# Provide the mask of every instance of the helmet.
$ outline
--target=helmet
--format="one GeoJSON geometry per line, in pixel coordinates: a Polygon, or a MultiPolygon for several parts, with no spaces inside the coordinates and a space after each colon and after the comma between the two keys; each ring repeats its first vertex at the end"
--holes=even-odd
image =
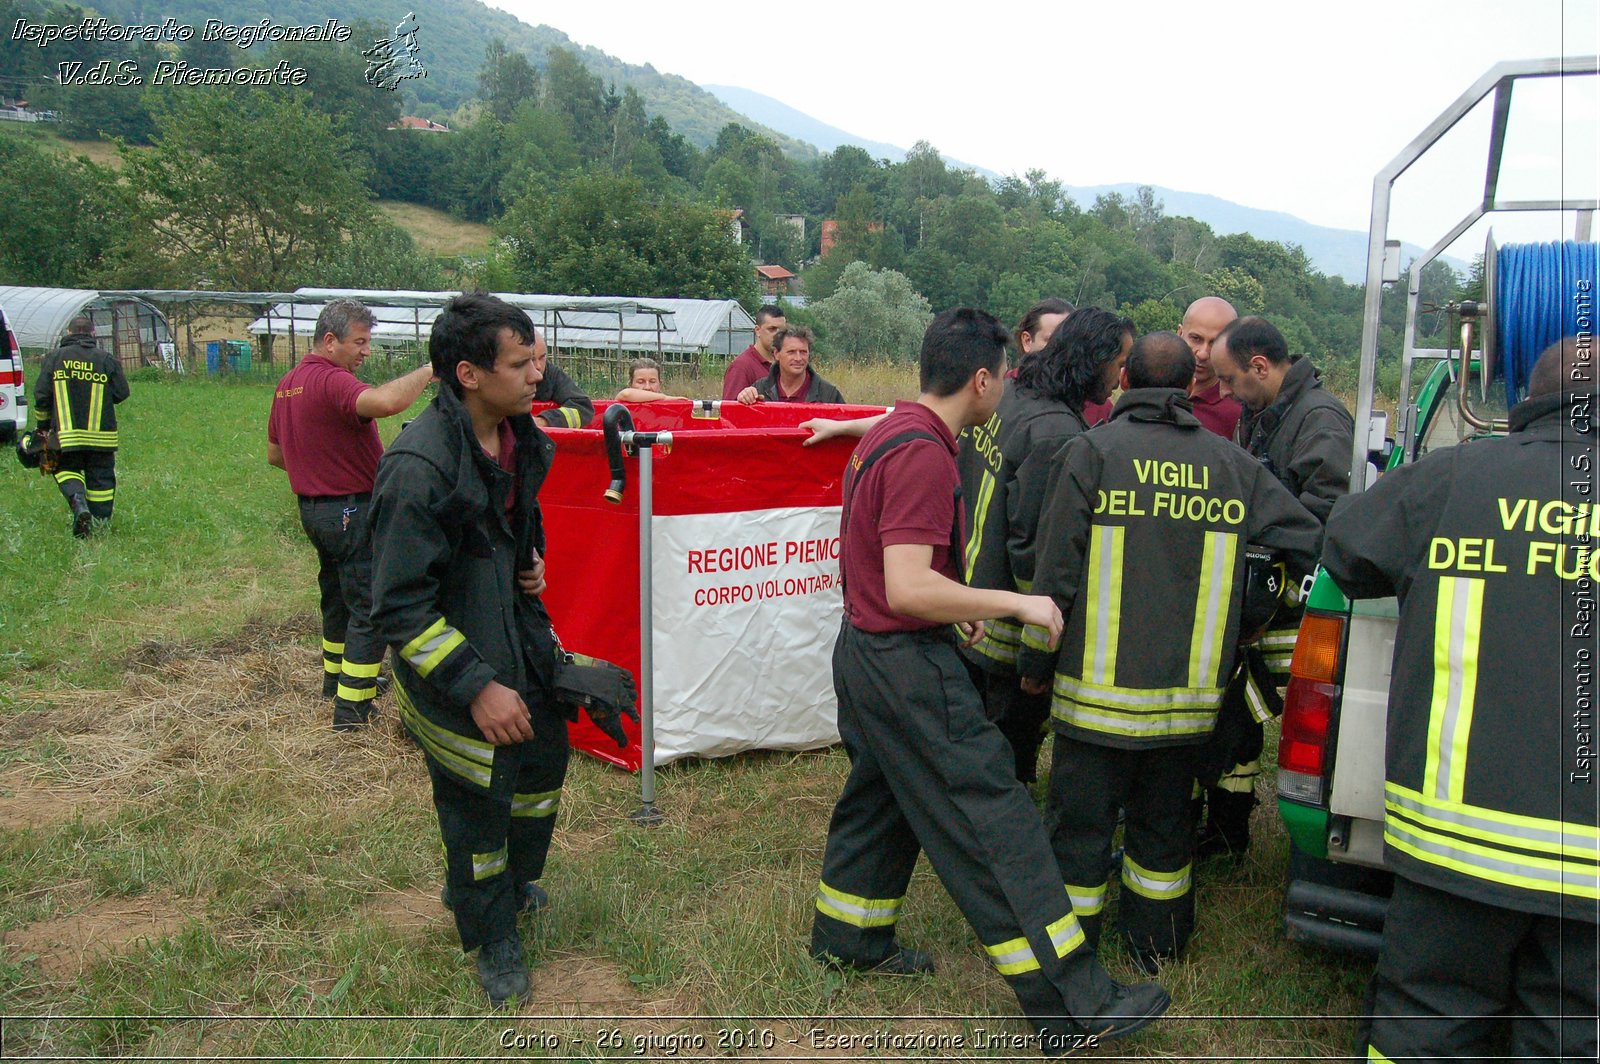
{"type": "Polygon", "coordinates": [[[36,432],[27,432],[18,437],[15,445],[18,459],[22,466],[29,469],[35,469],[39,468],[45,450],[43,436],[36,432]]]}
{"type": "Polygon", "coordinates": [[[1255,642],[1265,631],[1279,607],[1284,595],[1287,583],[1286,566],[1272,549],[1253,544],[1247,546],[1245,552],[1245,578],[1239,628],[1239,643],[1244,644],[1255,642]]]}

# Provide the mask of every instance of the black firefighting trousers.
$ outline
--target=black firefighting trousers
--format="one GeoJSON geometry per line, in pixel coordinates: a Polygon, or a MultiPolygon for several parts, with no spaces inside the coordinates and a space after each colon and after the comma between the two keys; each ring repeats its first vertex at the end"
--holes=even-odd
{"type": "Polygon", "coordinates": [[[1370,1034],[1360,1052],[1375,1061],[1484,1059],[1590,1061],[1597,1060],[1597,927],[1593,923],[1510,910],[1461,897],[1396,876],[1374,983],[1370,1034]]]}
{"type": "Polygon", "coordinates": [[[506,937],[515,929],[524,884],[542,877],[553,833],[569,755],[566,721],[538,699],[528,701],[535,738],[522,743],[492,748],[493,767],[487,791],[444,769],[424,747],[446,862],[446,880],[459,935],[464,952],[506,937]]]}
{"type": "Polygon", "coordinates": [[[1038,812],[1016,776],[1010,747],[990,721],[947,628],[927,633],[867,634],[844,622],[834,650],[833,667],[841,733],[852,767],[831,819],[812,935],[812,954],[868,967],[895,953],[895,927],[919,849],[925,850],[933,869],[979,937],[991,963],[1007,980],[1036,1032],[1067,1036],[1080,1030],[1071,1017],[1089,1017],[1103,1009],[1117,989],[1089,949],[1059,879],[1038,812]]]}
{"type": "Polygon", "coordinates": [[[321,601],[324,694],[335,698],[336,718],[365,719],[371,707],[384,650],[370,623],[372,596],[372,557],[368,528],[370,495],[364,493],[337,497],[299,497],[302,526],[319,557],[318,581],[321,601]]]}
{"type": "Polygon", "coordinates": [[[1046,815],[1052,847],[1070,897],[1092,944],[1097,944],[1107,890],[1106,880],[1119,808],[1125,812],[1119,924],[1133,951],[1152,960],[1177,956],[1193,932],[1192,852],[1194,841],[1189,804],[1197,747],[1193,745],[1127,749],[1097,745],[1056,734],[1046,815]]]}
{"type": "Polygon", "coordinates": [[[116,479],[115,474],[116,451],[69,450],[61,453],[59,466],[54,478],[70,509],[76,514],[75,498],[86,502],[91,516],[99,520],[109,520],[113,515],[116,479]]]}

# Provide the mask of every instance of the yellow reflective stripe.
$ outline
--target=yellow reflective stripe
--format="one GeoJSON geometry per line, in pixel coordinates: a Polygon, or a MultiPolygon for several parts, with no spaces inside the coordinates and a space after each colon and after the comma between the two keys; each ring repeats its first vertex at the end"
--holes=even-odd
{"type": "Polygon", "coordinates": [[[1459,802],[1463,795],[1468,743],[1475,702],[1484,582],[1481,578],[1443,577],[1439,580],[1435,622],[1433,696],[1430,711],[1423,791],[1436,799],[1459,802]]]}
{"type": "Polygon", "coordinates": [[[498,850],[491,853],[481,854],[475,852],[472,856],[474,881],[481,881],[505,872],[508,866],[508,848],[503,846],[498,850]]]}
{"type": "Polygon", "coordinates": [[[556,811],[559,803],[560,789],[551,791],[522,794],[513,794],[511,813],[512,817],[545,817],[553,815],[556,811]]]}
{"type": "Polygon", "coordinates": [[[1188,893],[1191,885],[1191,865],[1187,863],[1175,872],[1157,872],[1142,867],[1125,853],[1121,874],[1121,880],[1124,886],[1149,899],[1163,901],[1179,898],[1188,893]]]}
{"type": "Polygon", "coordinates": [[[97,490],[91,489],[86,492],[87,497],[90,502],[104,502],[113,501],[115,492],[114,489],[107,489],[97,490]]]}
{"type": "Polygon", "coordinates": [[[1367,1048],[1367,1060],[1371,1062],[1378,1062],[1378,1064],[1392,1064],[1390,1058],[1379,1052],[1376,1048],[1369,1044],[1367,1048]]]}
{"type": "Polygon", "coordinates": [[[1089,550],[1085,570],[1087,578],[1085,604],[1086,628],[1081,674],[1097,683],[1108,684],[1114,683],[1121,608],[1121,579],[1125,529],[1119,526],[1091,526],[1089,550]]]}
{"type": "Polygon", "coordinates": [[[1050,937],[1058,958],[1062,958],[1085,942],[1086,938],[1074,912],[1070,911],[1063,917],[1047,926],[1046,930],[1050,937]]]}
{"type": "Polygon", "coordinates": [[[402,719],[428,755],[434,758],[440,765],[466,781],[488,790],[492,777],[494,748],[492,744],[452,732],[430,721],[417,709],[397,677],[394,686],[395,695],[402,719]]]}
{"type": "Polygon", "coordinates": [[[1040,969],[1040,965],[1035,954],[1025,937],[1019,937],[994,945],[984,945],[992,965],[1003,975],[1015,975],[1040,969]]]}
{"type": "Polygon", "coordinates": [[[381,662],[374,662],[369,664],[361,663],[355,663],[345,658],[342,667],[343,673],[354,678],[376,678],[379,674],[381,667],[381,662]]]}
{"type": "Polygon", "coordinates": [[[1022,628],[1012,619],[1005,618],[986,621],[984,637],[972,648],[977,652],[1002,664],[1012,665],[1016,662],[1023,636],[1022,628]]]}
{"type": "Polygon", "coordinates": [[[1271,629],[1264,633],[1260,639],[1258,645],[1264,651],[1292,652],[1298,637],[1300,629],[1296,626],[1291,628],[1271,629]]]}
{"type": "Polygon", "coordinates": [[[356,688],[340,683],[336,689],[337,697],[349,702],[359,702],[372,700],[376,694],[376,688],[356,688]]]}
{"type": "Polygon", "coordinates": [[[425,678],[448,654],[465,641],[464,635],[447,623],[441,616],[422,633],[406,644],[402,650],[402,656],[425,678]]]}
{"type": "Polygon", "coordinates": [[[1171,706],[1213,709],[1219,705],[1224,689],[1220,687],[1129,688],[1093,683],[1058,671],[1054,683],[1054,694],[1062,698],[1114,708],[1127,707],[1161,708],[1171,706]]]}
{"type": "Polygon", "coordinates": [[[73,417],[70,401],[70,395],[66,379],[57,379],[54,383],[55,419],[58,432],[65,432],[73,429],[73,417]]]}
{"type": "Polygon", "coordinates": [[[342,672],[341,664],[338,660],[325,657],[323,663],[325,673],[337,675],[342,672]]]}
{"type": "Polygon", "coordinates": [[[86,483],[84,475],[82,473],[70,471],[58,471],[55,475],[55,479],[58,484],[62,484],[71,481],[76,481],[80,483],[86,483]]]}
{"type": "Polygon", "coordinates": [[[1055,700],[1052,704],[1052,718],[1080,729],[1133,738],[1153,739],[1209,735],[1215,726],[1216,709],[1200,712],[1179,712],[1171,710],[1155,710],[1120,713],[1100,707],[1085,707],[1069,701],[1055,700]]]}
{"type": "Polygon", "coordinates": [[[1522,849],[1538,850],[1570,858],[1581,858],[1600,862],[1600,827],[1506,812],[1459,802],[1433,799],[1420,792],[1388,780],[1385,785],[1386,804],[1412,819],[1426,822],[1476,838],[1497,839],[1522,849]]]}
{"type": "Polygon", "coordinates": [[[325,653],[336,655],[342,655],[346,646],[343,642],[336,643],[324,638],[322,640],[322,647],[325,653]]]}
{"type": "Polygon", "coordinates": [[[99,383],[91,383],[90,396],[86,426],[92,430],[101,430],[104,393],[104,385],[99,383]]]}
{"type": "Polygon", "coordinates": [[[1264,724],[1271,720],[1273,716],[1266,704],[1264,695],[1256,681],[1254,675],[1246,671],[1244,695],[1247,706],[1253,718],[1259,723],[1264,724]]]}
{"type": "Polygon", "coordinates": [[[113,431],[104,431],[81,429],[64,430],[58,434],[59,447],[114,447],[117,442],[117,433],[113,431]]]}
{"type": "Polygon", "coordinates": [[[1103,881],[1095,885],[1085,886],[1066,884],[1065,888],[1074,911],[1085,916],[1097,915],[1103,910],[1107,892],[1107,884],[1103,881]]]}
{"type": "Polygon", "coordinates": [[[1237,534],[1212,531],[1205,534],[1191,635],[1188,675],[1188,686],[1196,688],[1216,682],[1221,668],[1222,648],[1229,617],[1237,539],[1237,534]]]}
{"type": "Polygon", "coordinates": [[[995,478],[991,469],[985,469],[981,478],[972,521],[972,533],[967,546],[966,555],[966,579],[969,584],[972,579],[976,561],[980,553],[987,514],[993,498],[995,478]]]}
{"type": "Polygon", "coordinates": [[[857,927],[866,928],[890,926],[896,923],[904,899],[868,899],[837,890],[819,881],[816,902],[817,909],[826,915],[857,927]]]}
{"type": "Polygon", "coordinates": [[[1569,863],[1512,854],[1430,832],[1417,825],[1404,823],[1391,816],[1385,820],[1385,843],[1425,863],[1449,869],[1465,876],[1548,893],[1600,900],[1600,873],[1593,867],[1573,866],[1569,863]]]}

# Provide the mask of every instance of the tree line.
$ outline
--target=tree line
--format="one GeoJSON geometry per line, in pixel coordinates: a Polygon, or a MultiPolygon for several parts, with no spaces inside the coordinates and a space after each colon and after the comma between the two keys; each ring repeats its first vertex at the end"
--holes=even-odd
{"type": "MultiPolygon", "coordinates": [[[[859,347],[906,335],[905,315],[962,304],[982,306],[1009,320],[1046,295],[1121,310],[1142,330],[1175,327],[1187,303],[1203,294],[1222,294],[1242,312],[1271,316],[1296,349],[1335,369],[1359,350],[1362,289],[1316,271],[1301,249],[1238,234],[1220,235],[1193,218],[1168,216],[1149,189],[1080,206],[1040,170],[991,182],[950,165],[925,141],[896,163],[849,145],[814,159],[796,159],[750,128],[729,123],[703,151],[648,111],[637,91],[605,84],[572,52],[553,47],[543,67],[491,40],[478,76],[478,99],[455,114],[451,134],[388,128],[399,118],[399,97],[368,86],[356,44],[280,44],[271,53],[309,70],[307,91],[75,89],[61,101],[66,134],[119,137],[123,164],[117,171],[52,152],[27,136],[0,136],[0,190],[23,224],[0,229],[0,273],[13,283],[113,287],[191,287],[203,279],[218,288],[282,290],[302,284],[426,288],[479,284],[495,290],[737,299],[752,309],[759,301],[752,264],[773,262],[800,272],[824,348],[865,355],[898,353],[859,347]],[[373,199],[409,201],[493,225],[499,237],[483,261],[431,261],[373,208],[373,199]],[[836,243],[821,257],[823,221],[835,222],[836,243]],[[731,239],[733,209],[741,211],[744,245],[731,239]],[[851,297],[822,308],[843,284],[851,297]]],[[[1438,262],[1427,271],[1424,297],[1442,303],[1464,282],[1438,262]]],[[[1386,350],[1398,350],[1403,292],[1385,300],[1386,350]]],[[[234,57],[196,50],[189,60],[215,66],[234,57]]]]}

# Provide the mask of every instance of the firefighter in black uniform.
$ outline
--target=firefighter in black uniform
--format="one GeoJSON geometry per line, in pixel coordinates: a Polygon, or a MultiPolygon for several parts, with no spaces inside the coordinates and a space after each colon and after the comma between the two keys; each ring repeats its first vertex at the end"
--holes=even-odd
{"type": "Polygon", "coordinates": [[[118,439],[116,406],[128,398],[131,389],[118,359],[96,346],[91,319],[82,315],[71,319],[63,345],[45,355],[36,383],[34,400],[38,430],[54,430],[61,457],[54,478],[71,511],[73,536],[87,538],[95,522],[106,523],[112,518],[115,492],[115,462],[118,439]]]}
{"type": "Polygon", "coordinates": [[[594,404],[568,373],[548,360],[548,348],[542,336],[535,330],[536,367],[543,376],[534,395],[534,402],[554,402],[556,406],[538,414],[537,418],[553,428],[584,428],[593,420],[595,412],[594,404]]]}
{"type": "Polygon", "coordinates": [[[1083,1034],[1114,1037],[1134,1031],[1164,1011],[1171,999],[1155,984],[1115,984],[1094,959],[1050,859],[1048,842],[1027,791],[1014,777],[1009,747],[985,714],[958,652],[953,626],[984,618],[1015,616],[1058,636],[1061,616],[1048,599],[962,586],[956,432],[987,419],[1000,400],[1007,336],[997,321],[985,312],[963,308],[942,313],[931,323],[921,347],[921,395],[916,403],[902,403],[863,439],[851,460],[845,483],[840,556],[846,615],[832,659],[840,728],[852,768],[831,820],[813,927],[812,955],[832,966],[897,973],[929,971],[928,954],[896,944],[895,927],[920,848],[976,932],[996,969],[1010,982],[1047,1055],[1066,1051],[1083,1034]]]}
{"type": "MultiPolygon", "coordinates": [[[[518,910],[542,906],[546,895],[535,883],[544,869],[568,758],[567,730],[556,699],[558,651],[542,602],[544,535],[536,496],[554,455],[554,445],[527,413],[539,380],[532,329],[524,312],[491,296],[477,294],[454,297],[435,320],[430,339],[431,366],[442,384],[433,403],[401,434],[380,462],[372,500],[373,628],[394,650],[395,690],[403,722],[425,753],[446,857],[446,904],[452,907],[464,951],[480,948],[476,971],[492,1003],[515,1000],[528,990],[528,973],[516,924],[518,910]]],[[[595,722],[615,738],[621,732],[614,718],[595,722]]]]}
{"type": "MultiPolygon", "coordinates": [[[[1304,356],[1290,357],[1286,340],[1278,329],[1258,316],[1230,321],[1214,342],[1212,364],[1223,391],[1240,401],[1243,409],[1234,440],[1265,465],[1319,522],[1325,522],[1336,500],[1348,491],[1354,420],[1341,402],[1321,386],[1319,374],[1304,356]]],[[[1246,649],[1227,692],[1214,735],[1201,752],[1197,775],[1204,788],[1208,814],[1197,851],[1201,857],[1225,855],[1240,859],[1248,848],[1250,815],[1256,804],[1255,784],[1260,774],[1264,723],[1282,713],[1281,690],[1286,684],[1302,614],[1296,581],[1288,581],[1286,602],[1259,641],[1246,649]]]]}
{"type": "Polygon", "coordinates": [[[1593,617],[1600,525],[1600,459],[1595,440],[1596,358],[1594,347],[1571,339],[1544,352],[1529,378],[1529,398],[1512,409],[1508,437],[1463,443],[1387,473],[1371,489],[1340,501],[1329,520],[1323,566],[1348,596],[1400,598],[1386,737],[1385,855],[1396,876],[1376,976],[1367,1059],[1596,1060],[1597,976],[1596,923],[1600,897],[1600,797],[1593,766],[1593,683],[1597,646],[1593,617]]]}
{"type": "MultiPolygon", "coordinates": [[[[1085,307],[1061,323],[1044,349],[1026,360],[1008,385],[996,413],[963,439],[959,456],[972,532],[966,548],[967,581],[973,586],[1030,593],[1034,570],[1035,536],[1046,479],[1057,451],[1070,438],[1089,429],[1083,414],[1084,402],[1103,402],[1117,385],[1120,368],[1133,342],[1132,321],[1096,307],[1085,307]]],[[[1020,687],[1015,663],[1023,630],[1013,617],[988,622],[983,637],[965,653],[979,667],[986,710],[1011,745],[1018,779],[1030,785],[1036,779],[1038,754],[1050,708],[1048,691],[1024,692],[1020,687]]]]}
{"type": "Polygon", "coordinates": [[[1106,874],[1119,805],[1126,812],[1120,922],[1135,957],[1146,970],[1181,951],[1194,925],[1191,861],[1194,839],[1189,810],[1195,751],[1211,732],[1234,661],[1246,573],[1247,544],[1278,551],[1292,573],[1305,574],[1313,565],[1321,525],[1253,458],[1207,431],[1193,414],[1187,392],[1195,363],[1188,345],[1173,332],[1148,334],[1135,344],[1123,370],[1123,393],[1108,424],[1074,439],[1063,449],[1040,528],[1034,592],[1052,596],[1068,620],[1058,653],[1049,650],[1036,629],[1025,629],[1019,671],[1037,682],[1053,676],[1052,724],[1056,732],[1046,819],[1062,878],[1091,943],[1096,943],[1107,892],[1106,874]]]}

